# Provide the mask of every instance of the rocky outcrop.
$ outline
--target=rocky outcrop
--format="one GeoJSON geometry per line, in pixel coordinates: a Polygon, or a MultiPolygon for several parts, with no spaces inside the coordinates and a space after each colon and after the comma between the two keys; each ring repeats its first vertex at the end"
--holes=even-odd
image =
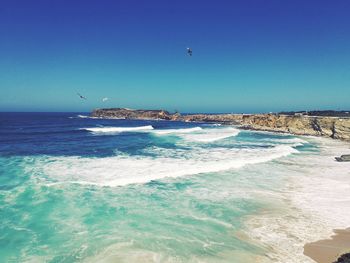
{"type": "Polygon", "coordinates": [[[182,117],[177,119],[180,120],[188,122],[215,122],[240,125],[242,120],[242,115],[230,114],[193,114],[189,115],[185,115],[181,116],[182,117]]]}
{"type": "Polygon", "coordinates": [[[335,159],[339,162],[350,162],[350,155],[342,155],[339,157],[335,157],[335,159]]]}
{"type": "Polygon", "coordinates": [[[312,135],[319,136],[334,137],[334,123],[336,119],[329,117],[317,117],[295,116],[278,115],[270,114],[260,114],[258,115],[254,115],[244,116],[241,123],[243,127],[251,129],[282,132],[290,133],[298,135],[312,135]]]}
{"type": "Polygon", "coordinates": [[[241,124],[244,127],[250,129],[271,131],[284,132],[299,135],[304,135],[321,136],[350,141],[350,118],[326,117],[293,116],[269,114],[263,114],[259,115],[251,115],[243,117],[241,124]]]}
{"type": "Polygon", "coordinates": [[[350,141],[350,119],[345,119],[339,118],[338,120],[337,118],[334,124],[333,137],[333,138],[337,139],[341,139],[350,141]]]}
{"type": "Polygon", "coordinates": [[[346,254],[341,255],[334,263],[350,263],[350,253],[346,253],[346,254]]]}
{"type": "Polygon", "coordinates": [[[110,108],[106,109],[95,109],[91,114],[92,117],[102,118],[121,119],[159,119],[168,120],[172,119],[173,115],[166,111],[162,110],[137,110],[122,108],[110,108]]]}
{"type": "Polygon", "coordinates": [[[350,118],[328,117],[293,116],[274,114],[229,114],[211,115],[201,114],[199,115],[191,115],[183,116],[184,121],[193,121],[218,122],[238,125],[246,129],[289,133],[299,135],[304,135],[321,136],[350,141],[350,118]]]}
{"type": "Polygon", "coordinates": [[[321,110],[323,111],[318,110],[314,111],[299,111],[281,112],[278,114],[285,115],[297,115],[314,116],[333,117],[350,117],[350,111],[343,111],[325,110],[321,110]]]}
{"type": "Polygon", "coordinates": [[[289,133],[297,135],[307,135],[328,137],[343,140],[350,141],[350,118],[342,117],[319,116],[297,115],[269,114],[196,114],[182,115],[178,113],[172,114],[163,110],[135,110],[119,108],[114,108],[110,109],[97,109],[92,112],[92,117],[112,118],[135,119],[150,119],[173,120],[191,122],[212,122],[237,125],[245,129],[249,129],[267,131],[289,133]]]}

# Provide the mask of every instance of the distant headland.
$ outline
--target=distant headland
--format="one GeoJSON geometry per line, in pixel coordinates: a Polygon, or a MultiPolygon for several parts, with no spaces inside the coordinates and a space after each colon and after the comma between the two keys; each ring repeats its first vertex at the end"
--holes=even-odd
{"type": "Polygon", "coordinates": [[[230,125],[237,125],[244,129],[289,133],[297,135],[306,135],[327,137],[346,141],[350,141],[350,113],[347,111],[310,111],[288,112],[261,114],[190,114],[170,113],[164,110],[137,110],[122,108],[108,108],[104,109],[96,109],[92,111],[91,116],[99,118],[122,119],[163,120],[193,122],[212,122],[230,125]]]}

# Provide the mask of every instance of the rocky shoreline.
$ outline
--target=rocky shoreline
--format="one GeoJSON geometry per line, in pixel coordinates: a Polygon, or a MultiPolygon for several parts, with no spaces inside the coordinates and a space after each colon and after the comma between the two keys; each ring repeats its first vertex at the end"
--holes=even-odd
{"type": "Polygon", "coordinates": [[[164,110],[136,110],[121,108],[110,108],[106,109],[96,109],[92,111],[91,116],[101,118],[157,120],[183,121],[188,122],[212,122],[239,126],[244,129],[288,133],[298,135],[320,136],[347,141],[350,141],[350,118],[346,117],[339,117],[339,115],[331,116],[313,116],[297,113],[291,113],[290,115],[274,113],[264,114],[190,114],[182,115],[179,113],[170,113],[164,110]]]}

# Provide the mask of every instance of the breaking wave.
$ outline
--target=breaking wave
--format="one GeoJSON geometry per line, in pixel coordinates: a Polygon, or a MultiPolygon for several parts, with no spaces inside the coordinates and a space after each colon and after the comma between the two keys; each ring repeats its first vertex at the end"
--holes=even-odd
{"type": "Polygon", "coordinates": [[[77,118],[86,119],[95,118],[90,116],[84,115],[77,115],[75,116],[71,116],[67,118],[72,119],[76,119],[77,118]]]}
{"type": "MultiPolygon", "coordinates": [[[[240,168],[246,165],[266,162],[298,152],[297,150],[290,146],[284,145],[279,145],[275,147],[261,150],[255,149],[238,149],[216,148],[207,149],[199,148],[195,148],[187,152],[182,152],[176,155],[176,149],[162,149],[161,154],[158,158],[143,156],[117,156],[101,158],[75,157],[44,157],[36,159],[33,165],[29,165],[27,169],[35,169],[30,171],[33,174],[45,174],[49,185],[53,184],[72,183],[104,186],[108,186],[112,187],[138,183],[145,183],[154,180],[171,177],[176,177],[206,173],[210,173],[240,168]]],[[[159,149],[155,149],[159,154],[159,149]]]]}
{"type": "Polygon", "coordinates": [[[146,126],[134,127],[97,127],[81,128],[81,130],[85,130],[97,134],[131,132],[139,131],[144,132],[150,132],[157,136],[176,136],[189,141],[202,142],[212,142],[223,139],[231,137],[238,135],[240,131],[237,129],[232,127],[220,128],[210,128],[204,129],[200,127],[185,128],[175,129],[155,129],[150,125],[146,126]]]}
{"type": "Polygon", "coordinates": [[[184,138],[188,140],[200,142],[212,142],[236,136],[241,132],[237,129],[230,127],[226,128],[214,129],[208,129],[203,132],[195,134],[190,134],[184,135],[184,138]]]}
{"type": "Polygon", "coordinates": [[[140,131],[144,131],[153,130],[153,127],[150,125],[146,126],[132,127],[102,127],[84,128],[79,129],[89,131],[95,133],[116,133],[127,132],[140,131]]]}
{"type": "Polygon", "coordinates": [[[199,131],[204,130],[200,127],[195,127],[191,128],[175,129],[165,129],[152,131],[156,134],[160,135],[175,134],[179,134],[190,133],[199,131]]]}
{"type": "Polygon", "coordinates": [[[239,130],[232,127],[222,128],[213,128],[203,129],[200,127],[195,127],[193,128],[178,129],[174,129],[156,130],[152,131],[154,134],[162,136],[163,135],[173,135],[178,136],[186,140],[200,142],[211,142],[223,139],[230,137],[233,137],[239,134],[239,130]]]}
{"type": "Polygon", "coordinates": [[[77,115],[77,118],[90,118],[90,116],[82,115],[77,115]]]}
{"type": "Polygon", "coordinates": [[[300,138],[292,138],[288,139],[290,138],[276,139],[276,138],[274,139],[264,139],[264,141],[269,141],[277,143],[289,144],[293,144],[295,146],[299,146],[305,144],[309,144],[309,142],[300,138]]]}

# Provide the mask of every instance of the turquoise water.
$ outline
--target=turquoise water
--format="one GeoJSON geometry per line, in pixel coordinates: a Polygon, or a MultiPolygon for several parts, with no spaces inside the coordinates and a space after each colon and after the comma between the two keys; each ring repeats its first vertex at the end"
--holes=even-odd
{"type": "Polygon", "coordinates": [[[273,171],[274,162],[295,156],[305,151],[318,151],[316,147],[296,137],[244,131],[231,127],[204,124],[151,121],[105,120],[86,118],[72,114],[20,115],[2,114],[0,174],[0,255],[3,262],[185,262],[253,262],[254,258],[264,255],[266,248],[244,235],[246,218],[257,216],[264,209],[273,204],[263,198],[257,198],[260,190],[273,189],[283,184],[284,177],[273,171]]]}

